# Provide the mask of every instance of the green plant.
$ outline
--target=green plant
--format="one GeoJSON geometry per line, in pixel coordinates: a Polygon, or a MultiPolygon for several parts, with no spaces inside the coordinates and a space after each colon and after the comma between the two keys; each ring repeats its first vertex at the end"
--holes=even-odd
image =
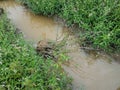
{"type": "Polygon", "coordinates": [[[112,52],[118,50],[116,51],[120,51],[120,39],[119,34],[120,30],[120,2],[119,0],[113,1],[115,0],[97,0],[99,1],[93,0],[73,0],[69,0],[63,4],[63,10],[61,16],[62,17],[67,20],[68,25],[76,24],[80,25],[78,26],[84,30],[81,34],[81,32],[80,30],[78,31],[80,40],[82,40],[81,43],[83,45],[92,47],[100,49],[107,51],[111,51],[112,52]]]}
{"type": "Polygon", "coordinates": [[[68,84],[71,82],[70,77],[69,79],[63,70],[62,69],[60,64],[54,62],[53,60],[49,59],[46,60],[40,56],[37,55],[34,49],[30,43],[27,43],[23,38],[21,34],[15,34],[16,30],[16,29],[10,22],[7,18],[5,14],[4,13],[1,17],[0,15],[0,90],[40,90],[69,90],[68,84]]]}
{"type": "Polygon", "coordinates": [[[49,0],[21,0],[21,2],[25,4],[31,9],[32,9],[33,12],[37,14],[49,15],[53,15],[59,12],[61,10],[59,10],[61,6],[60,3],[62,1],[51,0],[47,1],[49,0]]]}

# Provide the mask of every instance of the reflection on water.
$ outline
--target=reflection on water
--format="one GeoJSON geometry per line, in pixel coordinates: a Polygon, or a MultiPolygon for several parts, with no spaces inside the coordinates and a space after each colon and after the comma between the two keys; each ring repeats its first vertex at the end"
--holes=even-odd
{"type": "MultiPolygon", "coordinates": [[[[98,54],[89,52],[89,54],[80,49],[79,50],[79,45],[75,44],[75,41],[73,36],[72,35],[68,37],[68,39],[66,48],[70,51],[68,54],[71,58],[70,62],[69,60],[69,65],[64,65],[62,66],[66,72],[68,72],[69,75],[72,76],[73,80],[73,90],[78,90],[82,89],[91,90],[119,90],[118,87],[120,87],[120,64],[114,61],[113,60],[112,58],[106,55],[102,54],[98,54]]],[[[62,36],[64,28],[65,29],[66,29],[54,21],[53,19],[42,16],[38,16],[31,13],[22,6],[18,4],[11,0],[7,0],[9,1],[1,1],[0,3],[0,7],[3,7],[7,12],[8,17],[12,20],[12,24],[13,22],[19,30],[20,29],[24,34],[26,39],[32,41],[36,43],[37,42],[41,39],[48,40],[56,40],[57,38],[62,36]]],[[[116,58],[119,59],[120,59],[120,58],[116,58]]]]}

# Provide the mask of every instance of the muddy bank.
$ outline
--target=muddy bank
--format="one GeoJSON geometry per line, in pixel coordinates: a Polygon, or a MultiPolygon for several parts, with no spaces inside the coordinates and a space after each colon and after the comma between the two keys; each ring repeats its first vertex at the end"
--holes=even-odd
{"type": "MultiPolygon", "coordinates": [[[[68,55],[70,56],[70,60],[68,64],[65,64],[62,66],[64,69],[68,74],[70,76],[73,78],[73,90],[79,90],[83,89],[88,90],[117,90],[118,87],[120,87],[120,64],[115,61],[116,59],[115,60],[109,56],[105,54],[97,54],[93,52],[91,53],[87,53],[83,50],[79,48],[79,46],[76,42],[76,40],[74,36],[69,34],[68,39],[66,43],[66,48],[69,52],[68,55]]],[[[40,40],[58,41],[62,40],[67,33],[63,31],[68,29],[64,27],[64,26],[55,21],[51,18],[46,17],[42,16],[38,16],[33,14],[26,9],[25,8],[25,7],[19,4],[18,4],[11,0],[7,0],[9,1],[4,1],[0,2],[0,7],[3,7],[6,11],[8,16],[11,20],[13,24],[15,24],[18,29],[24,34],[25,39],[33,42],[36,43],[40,40]]],[[[119,56],[118,59],[120,59],[119,56]]]]}

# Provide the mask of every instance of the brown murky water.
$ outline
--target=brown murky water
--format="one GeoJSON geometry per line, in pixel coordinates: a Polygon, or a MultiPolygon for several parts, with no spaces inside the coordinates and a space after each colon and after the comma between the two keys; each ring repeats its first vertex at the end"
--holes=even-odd
{"type": "MultiPolygon", "coordinates": [[[[68,54],[71,58],[68,65],[63,65],[64,70],[73,78],[73,90],[117,90],[120,86],[120,64],[114,61],[111,57],[107,55],[101,54],[98,55],[93,53],[93,52],[88,54],[83,50],[79,49],[79,45],[75,44],[75,40],[74,36],[70,35],[68,38],[66,49],[70,51],[68,54]]],[[[13,24],[15,24],[16,27],[21,30],[27,40],[37,43],[38,41],[42,39],[45,40],[57,40],[59,37],[60,41],[62,39],[64,35],[63,32],[65,28],[61,25],[56,22],[52,19],[47,17],[42,16],[38,16],[31,13],[21,5],[16,3],[12,0],[8,0],[6,1],[0,1],[0,7],[3,7],[6,11],[8,16],[11,20],[13,24]]],[[[119,59],[120,59],[120,58],[116,58],[119,59]]]]}
{"type": "Polygon", "coordinates": [[[0,6],[4,8],[7,12],[9,14],[7,14],[8,16],[18,29],[20,29],[23,33],[26,39],[32,41],[37,42],[42,39],[55,40],[62,35],[62,31],[63,27],[62,27],[51,19],[51,18],[46,17],[42,16],[35,15],[31,13],[22,6],[21,5],[16,3],[12,0],[7,0],[9,1],[2,1],[0,2],[0,6]]]}

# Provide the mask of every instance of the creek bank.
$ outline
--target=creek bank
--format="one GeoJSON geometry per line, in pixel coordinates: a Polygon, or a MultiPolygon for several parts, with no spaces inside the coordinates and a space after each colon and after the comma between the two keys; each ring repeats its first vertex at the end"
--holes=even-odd
{"type": "Polygon", "coordinates": [[[75,43],[79,44],[76,46],[80,48],[78,49],[82,49],[83,50],[88,54],[94,55],[98,57],[105,55],[110,57],[111,58],[110,62],[112,60],[113,61],[117,61],[119,64],[120,60],[120,52],[115,52],[117,51],[111,52],[107,52],[99,48],[93,48],[90,44],[89,42],[87,45],[82,44],[82,40],[79,38],[80,36],[79,37],[80,33],[84,33],[84,30],[82,28],[78,28],[80,27],[76,24],[74,24],[70,26],[67,25],[65,20],[56,15],[54,16],[52,16],[52,18],[64,27],[68,28],[66,29],[67,30],[63,32],[66,33],[66,31],[68,35],[66,36],[72,35],[70,36],[74,36],[73,39],[75,39],[75,43]]]}

